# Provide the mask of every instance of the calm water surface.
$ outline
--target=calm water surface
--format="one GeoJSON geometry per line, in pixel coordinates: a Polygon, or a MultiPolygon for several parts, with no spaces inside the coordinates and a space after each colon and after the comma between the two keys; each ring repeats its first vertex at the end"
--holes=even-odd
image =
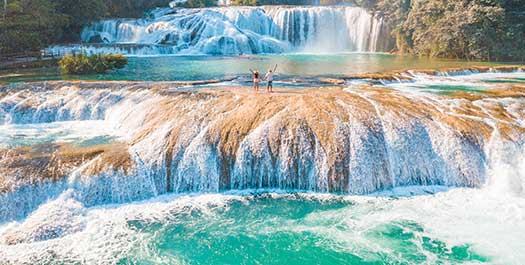
{"type": "Polygon", "coordinates": [[[100,75],[74,76],[66,76],[60,75],[57,69],[12,71],[8,72],[0,72],[0,82],[15,82],[35,80],[85,79],[90,80],[136,80],[159,81],[220,79],[243,76],[248,77],[250,68],[264,71],[278,64],[278,72],[281,78],[292,77],[314,77],[318,76],[335,77],[350,74],[377,72],[410,69],[434,69],[448,67],[466,67],[476,65],[491,65],[491,63],[422,58],[384,54],[344,53],[346,54],[297,54],[238,56],[233,57],[213,56],[167,56],[145,57],[129,57],[129,63],[125,68],[100,75]]]}

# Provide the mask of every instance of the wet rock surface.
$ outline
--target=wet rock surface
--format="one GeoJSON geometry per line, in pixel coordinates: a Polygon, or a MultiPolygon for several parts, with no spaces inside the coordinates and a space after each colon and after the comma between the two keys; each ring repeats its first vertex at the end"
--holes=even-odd
{"type": "MultiPolygon", "coordinates": [[[[512,84],[480,92],[459,91],[442,95],[414,93],[379,87],[343,88],[339,86],[302,89],[276,89],[275,93],[255,93],[248,87],[216,87],[185,91],[171,90],[176,85],[171,82],[47,82],[22,84],[15,87],[3,87],[0,96],[0,122],[18,124],[97,119],[106,121],[127,134],[126,141],[87,147],[77,147],[71,144],[53,143],[0,150],[0,166],[5,205],[23,201],[23,192],[17,195],[17,191],[32,192],[28,188],[55,182],[64,189],[72,188],[78,191],[78,200],[87,205],[135,200],[169,192],[212,192],[235,189],[256,189],[263,188],[361,194],[407,185],[433,185],[479,187],[485,182],[487,164],[490,159],[490,147],[496,143],[518,147],[524,144],[525,87],[512,84]]],[[[28,204],[36,205],[41,197],[28,204]]]]}

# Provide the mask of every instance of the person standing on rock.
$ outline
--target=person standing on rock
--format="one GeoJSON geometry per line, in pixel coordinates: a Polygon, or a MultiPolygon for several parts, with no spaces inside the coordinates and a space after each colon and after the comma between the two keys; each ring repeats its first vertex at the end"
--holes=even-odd
{"type": "Polygon", "coordinates": [[[253,86],[256,93],[259,90],[260,76],[259,72],[256,70],[249,69],[252,74],[253,78],[253,86]]]}
{"type": "Polygon", "coordinates": [[[273,81],[275,73],[276,68],[277,70],[277,65],[275,65],[274,69],[269,69],[265,76],[265,80],[267,81],[267,92],[273,92],[273,81]]]}

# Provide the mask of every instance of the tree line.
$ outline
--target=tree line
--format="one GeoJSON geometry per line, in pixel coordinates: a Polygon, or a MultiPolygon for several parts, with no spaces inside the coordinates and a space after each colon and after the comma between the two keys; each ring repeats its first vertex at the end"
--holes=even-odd
{"type": "Polygon", "coordinates": [[[521,0],[456,0],[452,1],[442,0],[355,0],[356,4],[377,12],[386,19],[391,28],[392,36],[395,41],[396,52],[435,57],[467,59],[471,60],[514,61],[525,61],[525,2],[521,0]]]}
{"type": "Polygon", "coordinates": [[[2,15],[0,19],[0,55],[5,54],[38,50],[55,43],[78,42],[80,33],[83,27],[90,22],[105,18],[116,17],[141,17],[144,12],[153,8],[168,5],[171,0],[3,0],[3,4],[0,9],[2,15]]]}

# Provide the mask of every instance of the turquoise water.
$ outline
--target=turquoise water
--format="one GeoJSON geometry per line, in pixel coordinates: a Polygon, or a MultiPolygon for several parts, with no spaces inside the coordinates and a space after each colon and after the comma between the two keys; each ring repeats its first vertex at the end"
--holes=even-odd
{"type": "Polygon", "coordinates": [[[126,221],[128,228],[141,234],[144,241],[130,251],[127,257],[118,260],[122,264],[134,263],[147,264],[154,261],[148,253],[154,253],[155,259],[174,261],[189,264],[375,264],[413,264],[434,261],[438,263],[488,262],[489,258],[477,253],[469,243],[455,245],[446,243],[438,238],[428,234],[424,227],[416,221],[402,218],[378,224],[374,224],[362,231],[354,231],[350,224],[353,219],[360,220],[363,209],[354,202],[337,197],[326,200],[295,195],[276,197],[268,193],[238,200],[230,200],[224,205],[217,205],[205,210],[195,209],[170,215],[161,222],[139,219],[126,221]],[[343,241],[338,236],[349,236],[343,241]]]}
{"type": "Polygon", "coordinates": [[[218,194],[199,194],[165,195],[143,202],[85,208],[66,194],[37,211],[38,220],[29,217],[18,229],[16,223],[0,225],[0,234],[9,235],[11,229],[23,231],[23,236],[39,235],[48,230],[54,232],[49,240],[0,247],[0,254],[10,263],[70,264],[76,263],[95,264],[521,264],[525,257],[521,250],[525,246],[523,241],[525,204],[523,197],[500,193],[490,189],[437,189],[444,191],[433,195],[421,195],[433,191],[428,187],[413,187],[393,191],[387,196],[345,196],[310,193],[282,193],[250,192],[218,194]]]}
{"type": "Polygon", "coordinates": [[[101,75],[73,76],[63,76],[59,74],[57,69],[0,72],[0,82],[14,82],[34,80],[86,79],[91,80],[139,80],[158,81],[222,79],[236,77],[250,77],[249,69],[256,69],[263,72],[278,65],[279,78],[314,77],[318,76],[329,77],[339,77],[345,75],[411,69],[434,69],[448,67],[465,67],[475,65],[490,65],[490,63],[421,58],[386,54],[360,53],[345,53],[341,54],[294,54],[243,56],[228,57],[218,56],[165,56],[143,57],[130,57],[128,67],[101,75]]]}
{"type": "MultiPolygon", "coordinates": [[[[66,191],[58,198],[45,203],[30,216],[21,220],[0,224],[0,264],[149,264],[522,264],[525,259],[525,239],[525,201],[523,191],[514,193],[512,189],[494,190],[489,186],[479,190],[438,188],[438,194],[427,187],[415,187],[413,192],[409,190],[369,196],[345,196],[309,193],[235,192],[219,194],[203,194],[163,195],[147,201],[124,204],[85,207],[66,191]],[[13,245],[4,244],[3,240],[13,229],[29,242],[13,245]],[[40,241],[42,235],[50,237],[40,241]]],[[[341,55],[296,55],[241,57],[146,57],[130,58],[130,66],[107,75],[92,76],[93,79],[180,80],[222,78],[244,74],[246,68],[278,64],[283,76],[335,76],[353,72],[369,72],[417,68],[465,66],[465,62],[435,61],[379,54],[345,54],[341,55]]],[[[44,124],[4,125],[0,128],[0,146],[5,147],[29,146],[41,143],[70,142],[87,146],[108,143],[119,139],[119,134],[112,130],[110,125],[101,121],[77,121],[44,124]]],[[[483,90],[495,83],[524,81],[521,75],[472,75],[467,78],[457,77],[434,78],[422,77],[412,82],[391,84],[392,89],[416,89],[426,91],[483,90]]],[[[519,167],[506,170],[496,169],[491,182],[512,180],[511,185],[520,189],[524,178],[519,167]]],[[[11,81],[30,80],[22,78],[60,79],[64,77],[40,72],[40,76],[25,77],[11,81]]]]}
{"type": "Polygon", "coordinates": [[[0,148],[11,148],[27,146],[31,146],[39,144],[58,143],[72,143],[76,145],[84,147],[111,143],[122,138],[120,134],[114,129],[112,125],[104,121],[86,120],[88,121],[74,121],[28,124],[10,124],[0,125],[0,148]]]}
{"type": "Polygon", "coordinates": [[[525,72],[521,71],[507,73],[499,72],[477,73],[471,73],[460,75],[431,76],[427,75],[416,75],[413,80],[409,81],[393,82],[379,85],[407,91],[421,91],[433,93],[444,94],[459,91],[464,91],[482,93],[488,89],[494,88],[500,86],[506,86],[525,83],[525,72]]]}

